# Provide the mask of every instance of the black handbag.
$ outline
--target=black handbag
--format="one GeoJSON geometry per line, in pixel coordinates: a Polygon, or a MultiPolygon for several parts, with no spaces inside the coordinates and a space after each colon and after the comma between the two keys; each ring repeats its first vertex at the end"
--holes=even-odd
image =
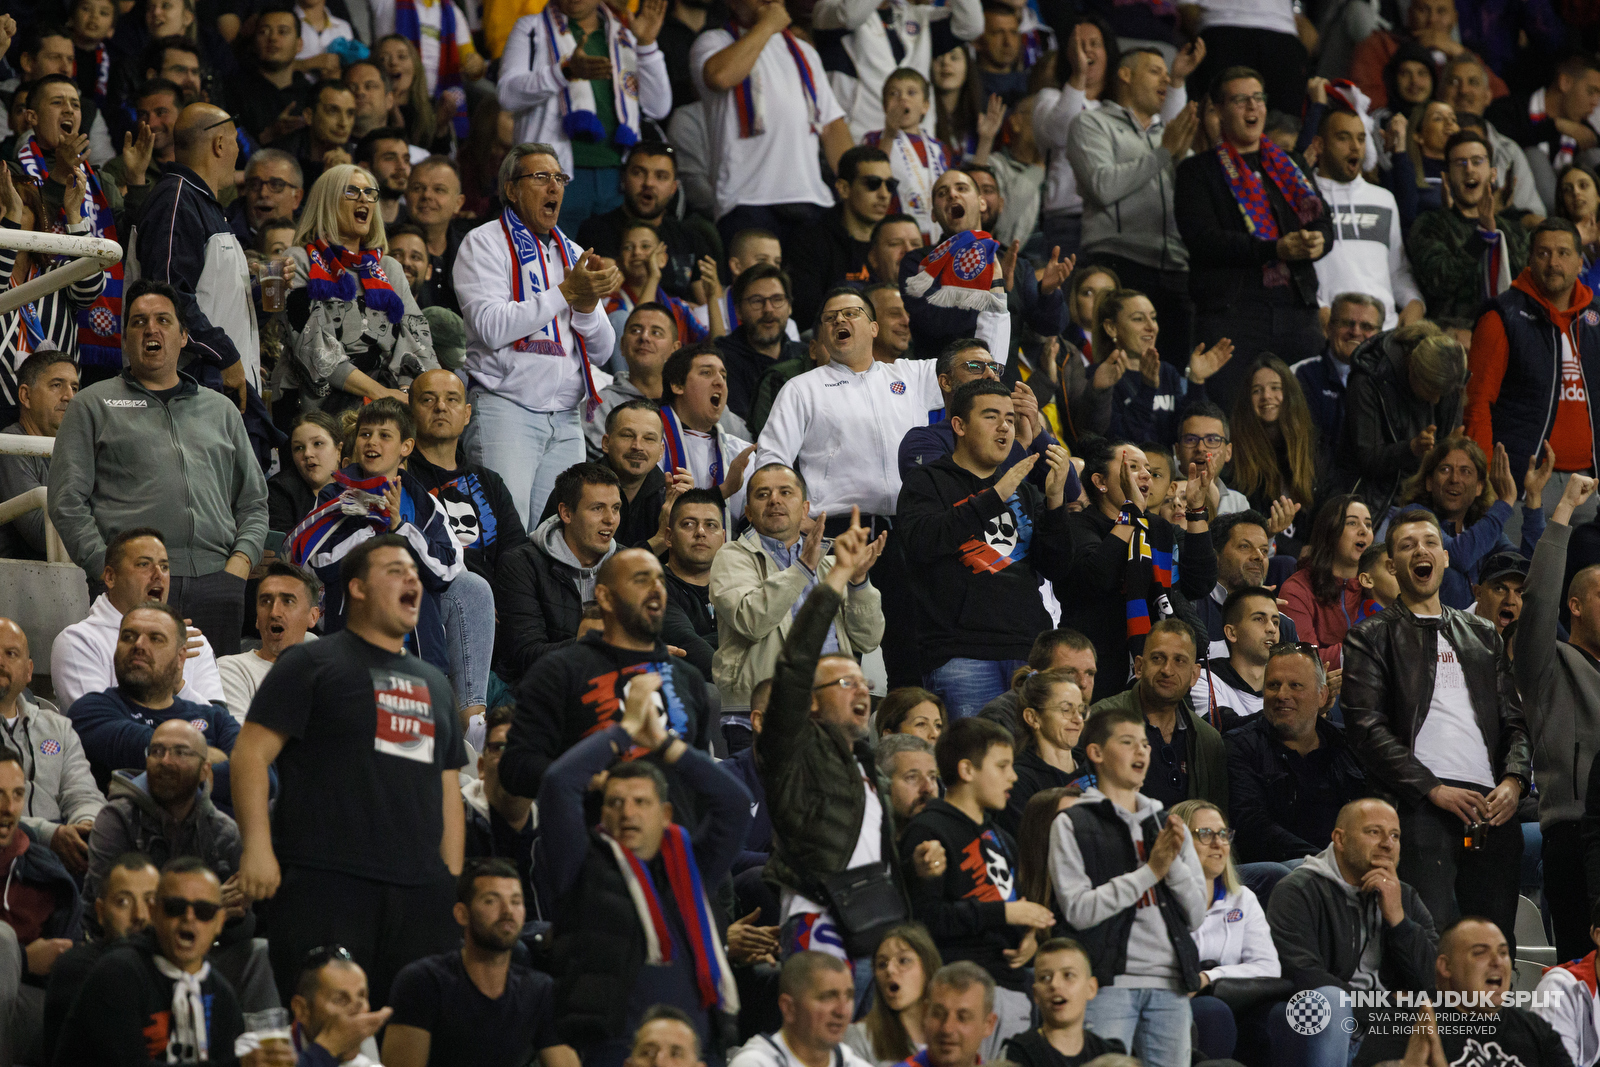
{"type": "Polygon", "coordinates": [[[1211,983],[1197,995],[1210,994],[1227,1005],[1235,1015],[1262,1004],[1288,999],[1298,988],[1292,980],[1285,978],[1258,977],[1254,978],[1220,978],[1211,983]]]}
{"type": "Polygon", "coordinates": [[[843,938],[846,952],[853,959],[870,958],[887,932],[895,926],[908,921],[909,917],[905,899],[894,879],[889,864],[881,862],[848,869],[823,879],[822,886],[834,920],[843,938]]]}

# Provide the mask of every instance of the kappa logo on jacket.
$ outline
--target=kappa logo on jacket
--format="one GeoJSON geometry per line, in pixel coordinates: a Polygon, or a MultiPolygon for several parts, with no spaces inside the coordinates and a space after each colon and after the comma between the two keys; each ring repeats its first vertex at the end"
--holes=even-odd
{"type": "Polygon", "coordinates": [[[114,408],[148,408],[148,401],[144,399],[103,398],[103,402],[107,407],[114,408]]]}

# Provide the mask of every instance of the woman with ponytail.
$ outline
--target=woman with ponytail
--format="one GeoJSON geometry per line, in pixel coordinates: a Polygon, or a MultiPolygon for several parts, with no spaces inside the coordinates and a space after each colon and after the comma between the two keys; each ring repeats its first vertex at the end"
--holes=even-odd
{"type": "Polygon", "coordinates": [[[1022,747],[1016,753],[1013,766],[1017,779],[1010,792],[1005,809],[995,815],[999,824],[1014,837],[1018,835],[1023,814],[1031,797],[1042,790],[1062,787],[1078,782],[1092,772],[1086,761],[1077,759],[1074,752],[1089,711],[1073,670],[1062,668],[1041,671],[1022,667],[1017,691],[1023,706],[1021,716],[1028,733],[1022,747]]]}

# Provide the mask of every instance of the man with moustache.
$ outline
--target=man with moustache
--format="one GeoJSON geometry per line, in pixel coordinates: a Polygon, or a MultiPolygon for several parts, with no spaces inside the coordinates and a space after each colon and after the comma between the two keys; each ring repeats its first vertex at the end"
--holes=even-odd
{"type": "Polygon", "coordinates": [[[889,783],[889,796],[897,825],[901,830],[934,799],[940,795],[940,779],[934,755],[934,746],[919,736],[907,734],[894,734],[881,737],[874,746],[874,758],[889,783]]]}
{"type": "Polygon", "coordinates": [[[806,346],[786,334],[792,308],[792,282],[780,266],[757,262],[738,274],[731,289],[732,300],[740,325],[714,342],[722,355],[728,374],[728,409],[749,424],[761,379],[777,365],[788,360],[801,360],[810,369],[806,346]]]}
{"type": "MultiPolygon", "coordinates": [[[[14,384],[9,383],[16,419],[0,433],[54,438],[79,385],[79,372],[70,354],[57,351],[36,351],[25,358],[16,370],[14,384]]],[[[44,510],[35,509],[0,526],[0,558],[45,560],[47,553],[44,510]]],[[[50,456],[0,455],[0,499],[9,500],[49,482],[50,456]]],[[[0,392],[0,405],[5,401],[4,392],[0,392]]]]}

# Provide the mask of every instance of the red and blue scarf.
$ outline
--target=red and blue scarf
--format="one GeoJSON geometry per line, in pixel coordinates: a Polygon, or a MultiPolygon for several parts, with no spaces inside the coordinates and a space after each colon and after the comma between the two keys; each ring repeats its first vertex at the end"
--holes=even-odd
{"type": "MultiPolygon", "coordinates": [[[[667,877],[672,901],[676,903],[687,937],[702,1007],[715,1008],[730,1014],[738,1012],[739,999],[707,900],[689,833],[681,826],[669,822],[661,838],[660,855],[667,877]]],[[[655,966],[673,961],[674,944],[661,895],[646,864],[602,829],[599,836],[612,850],[633,901],[646,942],[646,962],[655,966]]]]}
{"type": "MultiPolygon", "coordinates": [[[[457,39],[455,0],[440,0],[442,9],[440,31],[440,57],[435,96],[442,99],[447,95],[454,105],[450,122],[458,140],[465,140],[469,132],[466,98],[461,68],[461,61],[457,39]]],[[[415,0],[395,0],[395,31],[406,38],[417,48],[420,56],[421,26],[415,0]]]]}
{"type": "MultiPolygon", "coordinates": [[[[692,306],[686,302],[664,291],[658,286],[655,301],[665,307],[672,315],[676,324],[680,346],[702,342],[709,337],[709,329],[696,318],[692,306]]],[[[606,298],[604,305],[607,315],[617,311],[631,312],[638,302],[636,298],[624,288],[606,298]]]]}
{"type": "MultiPolygon", "coordinates": [[[[124,267],[120,260],[105,270],[106,282],[102,294],[94,303],[78,312],[78,356],[81,364],[118,368],[122,366],[121,334],[124,267]]],[[[87,196],[82,209],[91,226],[91,236],[120,242],[113,213],[94,168],[85,166],[87,177],[87,196]]],[[[50,157],[31,133],[18,149],[17,158],[27,176],[39,187],[49,179],[50,157]]],[[[50,221],[50,232],[66,233],[65,208],[50,221]]]]}
{"type": "MultiPolygon", "coordinates": [[[[766,131],[762,96],[763,90],[753,70],[733,91],[740,139],[763,135],[766,131]]],[[[818,101],[817,78],[797,39],[790,30],[785,29],[780,35],[796,66],[801,86],[807,100],[811,134],[818,134],[820,129],[820,109],[818,101]]],[[[744,31],[731,19],[724,27],[736,43],[744,31]]]]}
{"type": "MultiPolygon", "coordinates": [[[[513,208],[508,206],[502,212],[500,221],[512,260],[512,299],[517,302],[527,300],[531,295],[551,289],[546,256],[543,245],[522,221],[513,208]]],[[[557,318],[553,318],[541,331],[512,343],[513,350],[524,352],[532,351],[565,358],[567,354],[557,318]]],[[[593,377],[591,364],[583,336],[574,328],[573,339],[581,360],[586,396],[586,418],[591,418],[601,402],[593,377]]],[[[552,243],[562,262],[564,270],[569,273],[581,252],[557,227],[551,230],[552,243]]]]}
{"type": "Polygon", "coordinates": [[[956,233],[929,252],[922,261],[921,270],[906,281],[904,290],[911,296],[924,298],[935,306],[968,310],[1004,312],[1007,307],[1005,293],[993,291],[1002,281],[998,266],[999,244],[986,231],[974,230],[956,233]]]}
{"type": "MultiPolygon", "coordinates": [[[[1232,144],[1224,140],[1215,150],[1230,189],[1239,207],[1251,236],[1261,240],[1277,240],[1282,235],[1261,178],[1248,166],[1232,144]]],[[[1263,138],[1259,151],[1263,171],[1273,182],[1302,223],[1310,223],[1321,210],[1321,199],[1304,174],[1285,151],[1274,142],[1263,138]]]]}
{"type": "Polygon", "coordinates": [[[309,262],[307,286],[311,301],[355,301],[357,294],[356,278],[359,278],[363,298],[366,306],[383,312],[391,324],[398,324],[404,316],[404,303],[393,289],[381,267],[381,255],[377,249],[351,250],[319,240],[305,246],[309,262]]]}
{"type": "Polygon", "coordinates": [[[315,556],[327,537],[348,518],[355,518],[372,526],[376,534],[389,533],[390,519],[385,492],[387,479],[380,475],[357,478],[343,471],[333,473],[333,482],[342,487],[342,491],[315,507],[287,537],[288,557],[298,565],[304,565],[315,556]]]}
{"type": "MultiPolygon", "coordinates": [[[[680,469],[690,469],[683,441],[683,430],[675,411],[670,404],[663,404],[660,408],[660,415],[663,427],[664,449],[661,467],[668,476],[680,469]]],[[[720,437],[714,427],[711,437],[709,475],[709,484],[698,488],[718,488],[723,481],[724,469],[720,437]]]]}

